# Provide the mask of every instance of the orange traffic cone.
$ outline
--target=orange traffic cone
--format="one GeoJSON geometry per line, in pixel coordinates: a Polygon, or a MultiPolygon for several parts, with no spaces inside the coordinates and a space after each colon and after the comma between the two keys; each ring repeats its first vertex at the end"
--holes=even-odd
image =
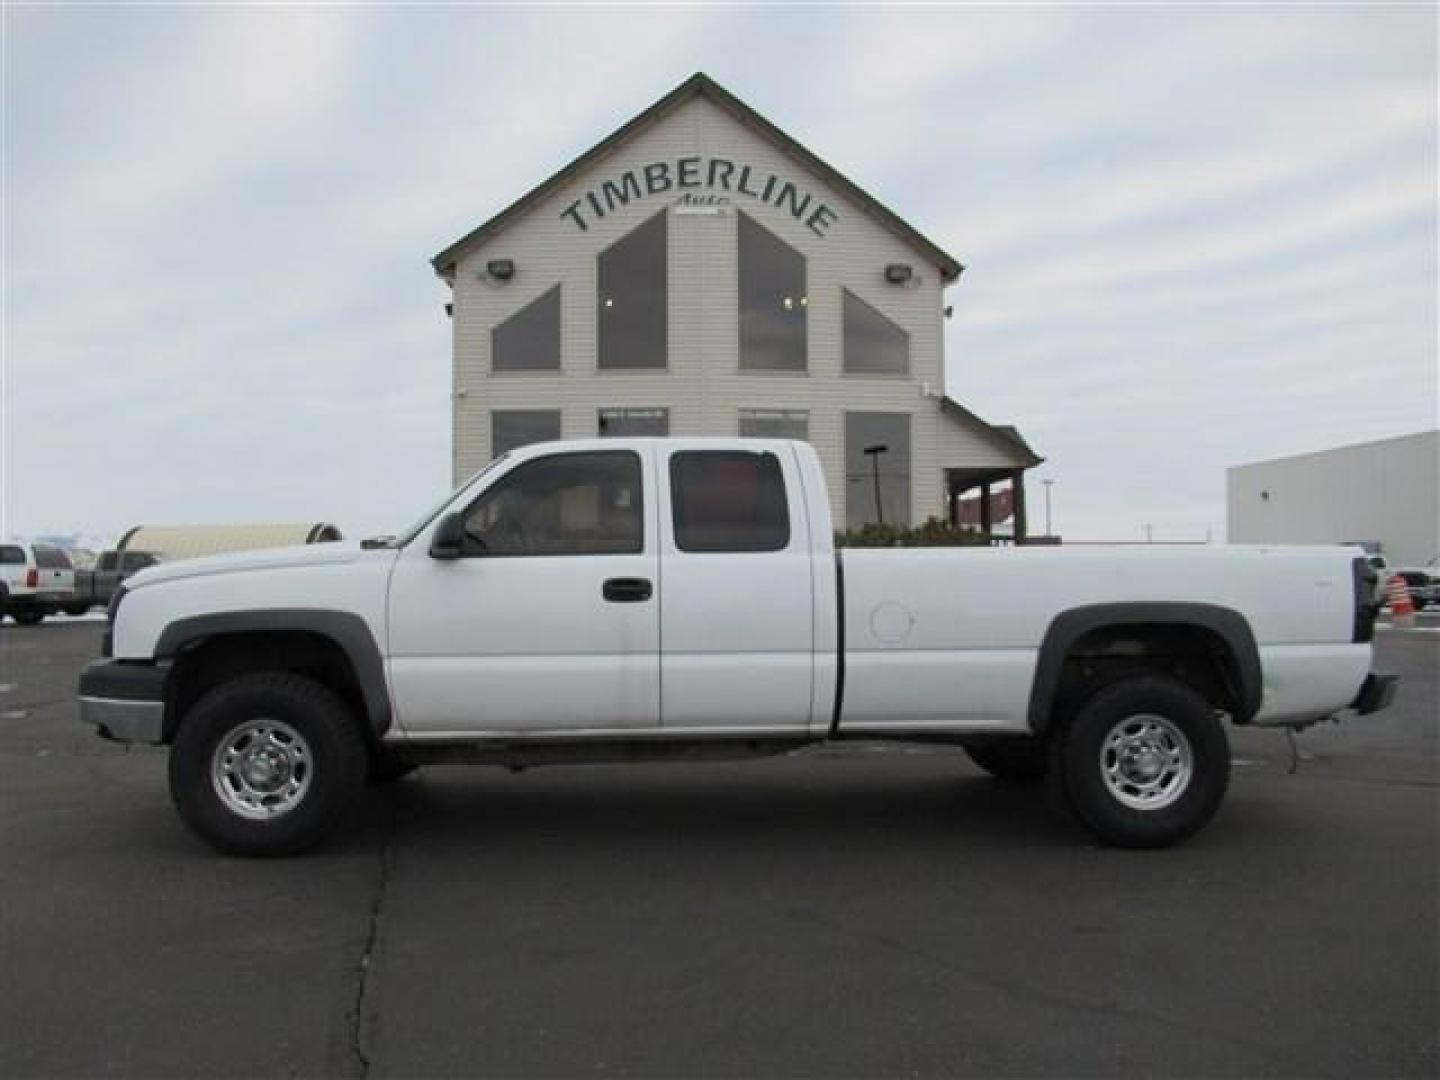
{"type": "Polygon", "coordinates": [[[1391,610],[1392,625],[1403,627],[1414,626],[1415,608],[1409,594],[1405,579],[1397,573],[1388,580],[1386,590],[1387,600],[1391,610]]]}

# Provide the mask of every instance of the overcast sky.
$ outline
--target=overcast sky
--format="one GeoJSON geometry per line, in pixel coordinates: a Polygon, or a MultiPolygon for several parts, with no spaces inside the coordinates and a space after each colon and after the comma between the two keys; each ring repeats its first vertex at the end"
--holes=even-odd
{"type": "Polygon", "coordinates": [[[113,533],[138,522],[334,520],[353,536],[403,526],[450,484],[450,350],[445,289],[426,261],[698,70],[705,71],[966,263],[946,332],[949,394],[989,420],[1016,424],[1048,463],[1032,473],[1032,523],[1044,526],[1040,478],[1053,478],[1055,530],[1075,539],[1166,540],[1223,538],[1225,467],[1437,426],[1437,26],[1434,6],[969,8],[16,7],[4,7],[4,429],[0,533],[113,533]]]}

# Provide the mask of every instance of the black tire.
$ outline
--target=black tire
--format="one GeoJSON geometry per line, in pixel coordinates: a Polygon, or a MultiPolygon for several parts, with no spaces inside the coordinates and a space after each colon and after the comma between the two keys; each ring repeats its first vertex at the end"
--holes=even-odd
{"type": "Polygon", "coordinates": [[[186,825],[219,850],[233,854],[257,856],[293,855],[310,849],[324,840],[354,803],[365,778],[366,748],[362,734],[337,695],[308,678],[282,672],[261,672],[226,681],[204,695],[182,719],[168,762],[171,797],[186,825]],[[240,779],[247,763],[259,771],[246,782],[240,779]],[[226,768],[222,756],[228,743],[231,764],[226,768]]]}
{"type": "Polygon", "coordinates": [[[964,748],[973,762],[996,779],[1015,783],[1034,783],[1043,780],[1049,771],[1049,755],[1047,745],[1040,739],[1027,738],[992,742],[965,743],[964,748]]]}
{"type": "Polygon", "coordinates": [[[1104,843],[1125,848],[1155,848],[1171,845],[1189,837],[1208,823],[1220,806],[1229,783],[1230,752],[1224,727],[1208,702],[1192,688],[1176,680],[1159,676],[1136,676],[1103,688],[1087,701],[1053,741],[1051,778],[1064,802],[1090,831],[1104,843]]]}
{"type": "Polygon", "coordinates": [[[43,609],[29,607],[12,608],[9,613],[13,619],[18,625],[27,626],[39,625],[43,620],[46,613],[43,609]]]}
{"type": "Polygon", "coordinates": [[[415,772],[418,767],[416,763],[409,761],[392,751],[382,747],[372,747],[368,755],[366,783],[372,786],[378,786],[392,784],[415,772]]]}
{"type": "Polygon", "coordinates": [[[72,604],[64,607],[64,612],[68,615],[77,617],[85,615],[89,610],[89,604],[72,604]]]}

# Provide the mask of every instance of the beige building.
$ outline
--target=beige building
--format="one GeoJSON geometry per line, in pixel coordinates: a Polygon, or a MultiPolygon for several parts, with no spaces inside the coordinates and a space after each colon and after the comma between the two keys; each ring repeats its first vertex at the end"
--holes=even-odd
{"type": "Polygon", "coordinates": [[[454,372],[454,469],[457,481],[513,446],[544,439],[644,434],[797,436],[815,445],[825,466],[837,522],[920,522],[931,516],[954,519],[963,493],[1014,485],[1015,535],[1025,536],[1023,472],[1041,461],[1013,428],[991,426],[945,396],[943,347],[944,292],[962,273],[957,261],[702,73],[696,75],[524,197],[436,256],[432,265],[452,289],[454,372]]]}

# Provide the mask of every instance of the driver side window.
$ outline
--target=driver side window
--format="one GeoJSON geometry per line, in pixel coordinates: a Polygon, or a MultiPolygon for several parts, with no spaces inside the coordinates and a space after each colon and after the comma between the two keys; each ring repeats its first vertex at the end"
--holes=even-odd
{"type": "Polygon", "coordinates": [[[635,554],[643,551],[642,479],[639,458],[633,451],[606,451],[548,455],[520,465],[484,492],[464,514],[464,555],[497,557],[620,554],[635,554]]]}

